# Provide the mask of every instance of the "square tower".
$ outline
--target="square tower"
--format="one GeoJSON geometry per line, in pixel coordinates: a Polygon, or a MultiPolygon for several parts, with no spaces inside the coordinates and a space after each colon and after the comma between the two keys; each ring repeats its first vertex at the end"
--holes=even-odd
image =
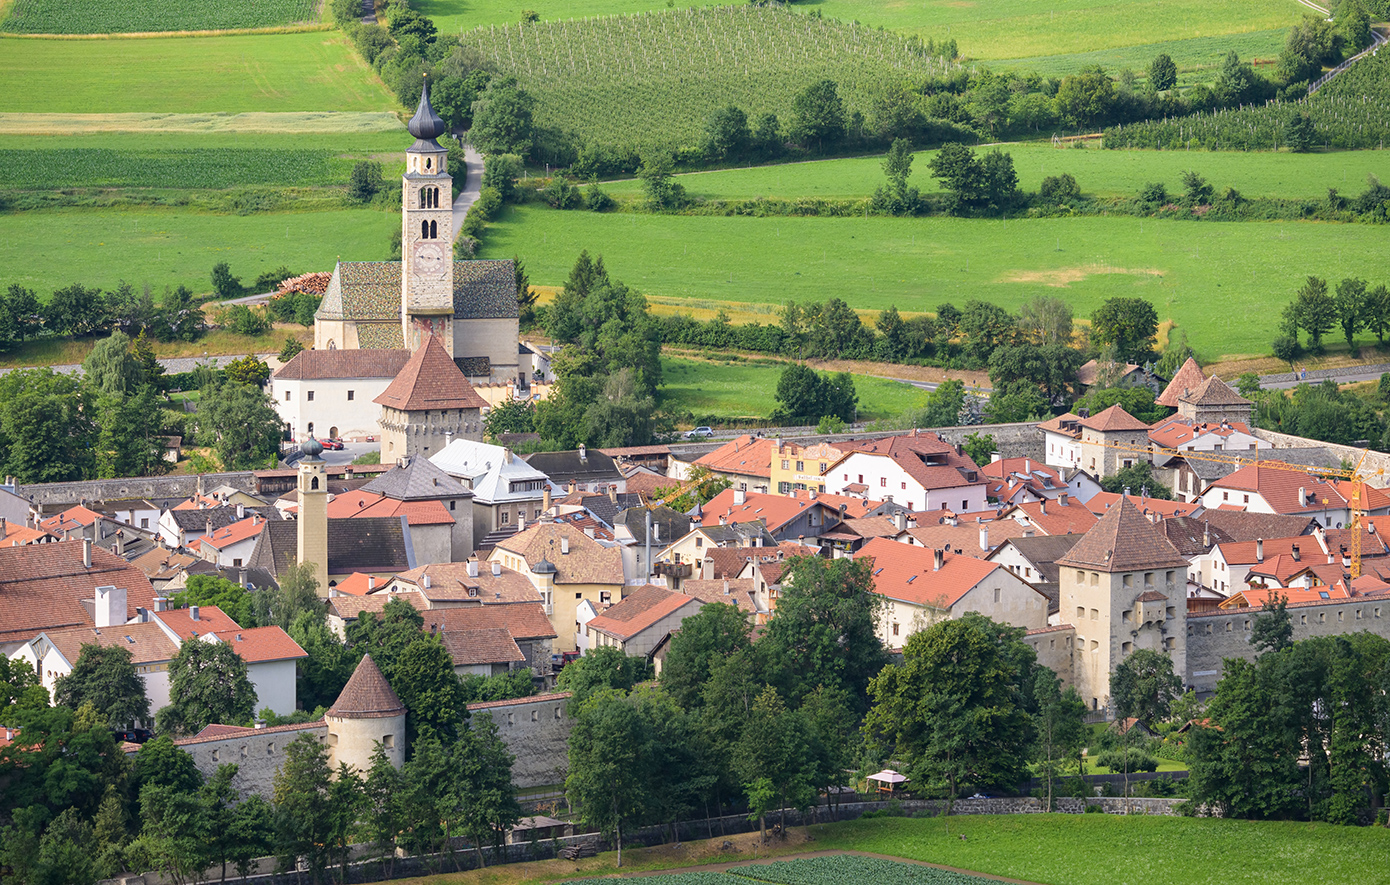
{"type": "Polygon", "coordinates": [[[297,559],[300,564],[311,563],[319,586],[319,594],[328,596],[328,555],[326,506],[328,501],[328,493],[326,465],[319,457],[323,450],[321,444],[311,436],[301,447],[303,455],[298,465],[298,489],[299,507],[297,517],[297,559]]]}
{"type": "Polygon", "coordinates": [[[451,357],[454,345],[453,322],[455,312],[453,288],[452,178],[447,171],[447,150],[435,140],[446,131],[444,122],[430,106],[427,81],[417,111],[406,128],[417,139],[406,152],[406,171],[403,177],[402,210],[402,327],[404,347],[415,352],[430,336],[438,337],[451,357]]]}
{"type": "Polygon", "coordinates": [[[1186,588],[1188,563],[1166,536],[1124,495],[1056,564],[1059,570],[1059,615],[1075,629],[1074,684],[1078,692],[1094,710],[1108,703],[1110,676],[1117,665],[1136,650],[1149,649],[1169,655],[1175,672],[1186,681],[1186,588]]]}

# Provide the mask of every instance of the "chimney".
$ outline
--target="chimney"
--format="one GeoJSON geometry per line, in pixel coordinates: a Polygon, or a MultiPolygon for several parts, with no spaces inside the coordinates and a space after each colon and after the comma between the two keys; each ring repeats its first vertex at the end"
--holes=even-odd
{"type": "MultiPolygon", "coordinates": [[[[116,542],[115,549],[118,556],[124,557],[125,553],[125,542],[124,531],[118,529],[116,533],[116,542]]],[[[3,519],[0,519],[0,536],[4,535],[4,524],[3,519]]]]}
{"type": "Polygon", "coordinates": [[[730,593],[729,583],[727,579],[723,583],[723,595],[728,596],[730,593]]]}
{"type": "Polygon", "coordinates": [[[183,548],[186,543],[186,531],[181,527],[178,532],[178,547],[183,548]]]}
{"type": "Polygon", "coordinates": [[[1349,569],[1351,565],[1351,557],[1345,547],[1341,547],[1341,551],[1342,567],[1345,569],[1349,569]]]}
{"type": "Polygon", "coordinates": [[[266,720],[260,719],[255,719],[254,722],[254,728],[257,730],[265,729],[267,724],[266,720]]]}
{"type": "Polygon", "coordinates": [[[587,463],[587,450],[585,445],[581,443],[578,447],[578,456],[581,463],[587,463]]]}
{"type": "Polygon", "coordinates": [[[577,480],[571,479],[568,485],[568,489],[567,490],[569,494],[573,494],[577,489],[577,480]]]}
{"type": "Polygon", "coordinates": [[[212,522],[211,517],[208,517],[205,522],[206,529],[204,533],[210,537],[213,531],[212,522]]]}
{"type": "Polygon", "coordinates": [[[743,489],[735,489],[733,493],[733,504],[740,507],[746,503],[746,491],[743,489]]]}
{"type": "Polygon", "coordinates": [[[82,543],[83,547],[83,564],[85,568],[92,568],[92,555],[93,541],[90,539],[83,539],[82,543]]]}
{"type": "Polygon", "coordinates": [[[719,525],[727,525],[727,515],[721,514],[719,517],[719,525]]]}
{"type": "Polygon", "coordinates": [[[504,447],[503,463],[508,464],[513,463],[513,453],[511,447],[504,447]]]}
{"type": "Polygon", "coordinates": [[[427,590],[431,589],[431,578],[429,574],[424,574],[422,581],[422,585],[423,589],[427,590]]]}
{"type": "Polygon", "coordinates": [[[1257,563],[1261,563],[1264,561],[1263,540],[1262,538],[1256,538],[1256,559],[1257,563]]]}
{"type": "Polygon", "coordinates": [[[477,578],[479,575],[479,565],[477,559],[471,559],[467,561],[467,575],[471,578],[477,578]]]}
{"type": "Polygon", "coordinates": [[[1025,458],[1025,463],[1024,472],[1025,476],[1031,476],[1031,458],[1025,458]]]}
{"type": "Polygon", "coordinates": [[[612,503],[616,506],[618,503],[618,493],[616,488],[616,484],[610,484],[608,488],[608,495],[612,503]]]}
{"type": "Polygon", "coordinates": [[[154,597],[154,612],[163,612],[168,610],[168,601],[167,597],[159,596],[154,597]]]}
{"type": "Polygon", "coordinates": [[[192,621],[200,621],[200,605],[189,605],[189,616],[192,621]]]}
{"type": "Polygon", "coordinates": [[[1040,499],[1040,515],[1046,515],[1046,508],[1047,498],[1040,499]]]}
{"type": "Polygon", "coordinates": [[[892,518],[896,529],[900,532],[905,531],[907,527],[907,516],[905,511],[897,511],[892,518]]]}
{"type": "Polygon", "coordinates": [[[453,436],[454,435],[452,431],[446,431],[444,435],[445,439],[445,445],[446,449],[452,442],[453,436]]]}
{"type": "Polygon", "coordinates": [[[245,508],[243,503],[238,503],[236,506],[236,511],[238,520],[245,519],[245,508]]]}
{"type": "Polygon", "coordinates": [[[990,455],[991,463],[995,463],[1002,460],[1002,454],[997,451],[993,451],[990,455]]]}
{"type": "Polygon", "coordinates": [[[569,551],[569,540],[568,536],[563,536],[561,539],[561,555],[568,555],[569,551]]]}
{"type": "Polygon", "coordinates": [[[1300,556],[1299,546],[1295,544],[1291,546],[1291,556],[1294,561],[1301,561],[1300,556]]]}
{"type": "Polygon", "coordinates": [[[933,571],[939,571],[943,568],[944,562],[944,551],[938,548],[933,550],[933,571]]]}
{"type": "Polygon", "coordinates": [[[370,593],[375,590],[375,576],[369,575],[368,578],[368,592],[370,593]]]}
{"type": "Polygon", "coordinates": [[[98,628],[103,628],[117,626],[125,624],[127,620],[127,593],[125,589],[107,585],[95,587],[94,625],[98,628]]]}
{"type": "Polygon", "coordinates": [[[1209,549],[1211,546],[1211,541],[1210,536],[1209,523],[1204,522],[1204,528],[1202,540],[1202,547],[1209,549]]]}
{"type": "Polygon", "coordinates": [[[238,585],[244,589],[247,587],[247,567],[240,567],[238,570],[238,585]]]}
{"type": "Polygon", "coordinates": [[[990,550],[989,541],[989,534],[988,525],[981,522],[979,532],[979,542],[981,550],[986,552],[990,550]]]}
{"type": "Polygon", "coordinates": [[[494,577],[497,577],[501,575],[501,562],[496,560],[491,562],[491,570],[494,577]]]}
{"type": "Polygon", "coordinates": [[[548,514],[551,510],[553,506],[552,492],[548,484],[544,487],[542,511],[548,514]]]}
{"type": "Polygon", "coordinates": [[[1299,501],[1300,507],[1306,507],[1308,502],[1308,493],[1306,487],[1299,487],[1299,501]]]}
{"type": "Polygon", "coordinates": [[[1064,507],[1069,506],[1069,497],[1068,493],[1060,493],[1057,500],[1059,506],[1064,507]]]}

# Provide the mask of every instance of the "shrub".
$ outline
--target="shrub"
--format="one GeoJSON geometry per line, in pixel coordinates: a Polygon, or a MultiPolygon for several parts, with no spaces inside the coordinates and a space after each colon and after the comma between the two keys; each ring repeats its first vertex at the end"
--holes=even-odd
{"type": "Polygon", "coordinates": [[[381,162],[365,160],[357,162],[354,166],[349,183],[349,198],[359,202],[370,202],[384,185],[381,162]]]}
{"type": "Polygon", "coordinates": [[[571,183],[563,176],[556,174],[540,192],[540,196],[551,208],[565,210],[580,208],[584,206],[585,202],[583,195],[578,188],[571,183]]]}
{"type": "Polygon", "coordinates": [[[615,201],[605,192],[599,186],[597,182],[592,182],[585,193],[585,205],[590,211],[599,212],[607,211],[615,206],[615,201]]]}
{"type": "Polygon", "coordinates": [[[270,328],[270,322],[263,313],[251,309],[245,305],[233,305],[223,314],[223,325],[230,330],[238,334],[253,336],[259,336],[265,334],[270,328]]]}
{"type": "Polygon", "coordinates": [[[513,154],[498,154],[487,157],[481,183],[484,189],[491,188],[495,190],[502,202],[511,200],[515,192],[515,182],[524,173],[524,166],[520,156],[513,154]]]}
{"type": "Polygon", "coordinates": [[[1077,201],[1081,196],[1079,186],[1075,178],[1069,173],[1064,173],[1060,176],[1048,176],[1043,179],[1039,192],[1039,198],[1048,203],[1065,203],[1077,201]]]}
{"type": "Polygon", "coordinates": [[[1084,809],[1084,813],[1098,813],[1102,814],[1106,813],[1104,808],[1100,804],[1094,803],[1088,803],[1084,809]]]}
{"type": "Polygon", "coordinates": [[[1153,182],[1145,185],[1141,188],[1139,198],[1142,202],[1159,205],[1164,204],[1168,202],[1168,196],[1165,185],[1160,182],[1153,182]]]}
{"type": "Polygon", "coordinates": [[[1103,752],[1096,758],[1096,764],[1108,768],[1113,772],[1118,772],[1126,770],[1126,754],[1128,757],[1128,763],[1127,770],[1132,773],[1137,772],[1155,772],[1158,766],[1158,761],[1147,753],[1139,749],[1131,748],[1127,750],[1116,749],[1103,752]]]}

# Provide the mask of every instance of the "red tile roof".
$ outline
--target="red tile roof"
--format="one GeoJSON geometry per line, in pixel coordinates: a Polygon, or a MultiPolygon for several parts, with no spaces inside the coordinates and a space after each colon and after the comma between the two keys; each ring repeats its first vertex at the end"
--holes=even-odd
{"type": "Polygon", "coordinates": [[[44,542],[56,537],[47,531],[39,528],[30,528],[21,523],[7,522],[5,526],[5,534],[0,539],[0,546],[13,546],[44,542]]]}
{"type": "Polygon", "coordinates": [[[467,709],[471,712],[511,706],[566,700],[572,696],[570,692],[556,692],[519,698],[503,700],[472,703],[467,705],[467,709]]]}
{"type": "Polygon", "coordinates": [[[1017,505],[1005,511],[1006,514],[1020,512],[1028,517],[1029,524],[1041,532],[1048,535],[1083,534],[1096,524],[1097,517],[1083,505],[1069,496],[1065,505],[1059,500],[1029,502],[1017,505]]]}
{"type": "Polygon", "coordinates": [[[373,576],[359,572],[355,572],[339,582],[333,588],[341,595],[364,596],[371,592],[383,588],[389,581],[379,581],[373,582],[373,576]]]}
{"type": "Polygon", "coordinates": [[[1172,408],[1177,408],[1179,404],[1179,397],[1188,392],[1196,389],[1202,385],[1204,378],[1201,370],[1195,359],[1189,356],[1160,395],[1155,401],[1157,404],[1172,408]]]}
{"type": "Polygon", "coordinates": [[[1079,419],[1080,426],[1103,433],[1141,430],[1145,431],[1149,430],[1149,425],[1132,416],[1118,404],[1116,404],[1088,418],[1079,419]]]}
{"type": "Polygon", "coordinates": [[[1350,595],[1344,587],[1322,586],[1309,589],[1297,588],[1248,588],[1238,592],[1221,602],[1218,608],[1224,611],[1243,607],[1260,608],[1267,602],[1276,602],[1280,596],[1287,597],[1288,604],[1313,603],[1337,599],[1350,599],[1350,595]]]}
{"type": "Polygon", "coordinates": [[[353,674],[336,700],[326,713],[328,717],[349,719],[388,718],[405,714],[405,708],[370,655],[366,654],[358,664],[353,674]]]}
{"type": "Polygon", "coordinates": [[[702,525],[718,524],[720,517],[727,517],[727,523],[733,524],[763,520],[770,532],[774,533],[810,508],[818,507],[835,511],[837,507],[807,498],[799,498],[767,493],[745,493],[745,504],[735,504],[735,496],[741,493],[726,488],[702,507],[702,525]]]}
{"type": "Polygon", "coordinates": [[[1057,560],[1057,565],[1083,568],[1111,573],[1156,568],[1187,566],[1187,561],[1159,528],[1140,512],[1129,499],[1121,499],[1118,505],[1113,507],[1062,557],[1057,560]]]}
{"type": "Polygon", "coordinates": [[[694,597],[652,585],[643,585],[588,622],[587,627],[625,641],[652,627],[661,620],[689,606],[695,605],[687,614],[693,614],[704,604],[694,597]]]}
{"type": "Polygon", "coordinates": [[[819,492],[811,492],[805,489],[798,489],[791,492],[795,499],[809,502],[813,500],[838,511],[841,504],[846,506],[845,514],[846,518],[859,518],[882,506],[883,501],[871,500],[862,497],[819,492]]]}
{"type": "Polygon", "coordinates": [[[1209,488],[1221,490],[1228,489],[1258,493],[1275,512],[1284,515],[1316,512],[1326,509],[1344,509],[1349,505],[1334,485],[1301,470],[1267,466],[1269,462],[1263,461],[1242,467],[1225,477],[1214,481],[1209,488]],[[1307,490],[1307,504],[1300,504],[1300,489],[1307,490]],[[1329,501],[1325,506],[1322,502],[1325,498],[1329,501]]]}
{"type": "Polygon", "coordinates": [[[249,736],[257,736],[314,730],[324,728],[325,724],[323,719],[307,723],[299,723],[261,728],[232,726],[219,724],[211,724],[195,735],[187,738],[175,739],[174,743],[179,747],[249,736]]]}
{"type": "Polygon", "coordinates": [[[267,520],[257,514],[224,527],[216,529],[210,534],[196,540],[215,549],[221,550],[235,544],[258,536],[267,524],[267,520]]]}
{"type": "Polygon", "coordinates": [[[281,628],[277,626],[247,628],[218,632],[217,637],[229,646],[248,664],[305,658],[309,655],[281,628]]]}
{"type": "Polygon", "coordinates": [[[1068,412],[1049,420],[1038,424],[1040,430],[1062,434],[1075,438],[1080,436],[1079,423],[1080,417],[1072,413],[1068,412]]]}
{"type": "Polygon", "coordinates": [[[1175,416],[1151,428],[1149,435],[1150,441],[1165,448],[1180,449],[1197,438],[1209,434],[1225,439],[1236,433],[1250,434],[1250,428],[1242,422],[1212,423],[1198,423],[1179,416],[1175,416]]]}
{"type": "Polygon", "coordinates": [[[606,546],[587,536],[581,528],[567,523],[555,522],[542,522],[531,525],[525,530],[509,536],[499,542],[496,549],[521,555],[532,570],[544,558],[556,567],[555,584],[607,584],[620,585],[624,582],[621,551],[617,547],[606,546]],[[562,553],[564,540],[568,541],[568,553],[562,553]]]}
{"type": "Polygon", "coordinates": [[[92,525],[101,515],[81,505],[76,505],[41,521],[38,526],[50,532],[61,535],[64,530],[72,531],[92,525]]]}
{"type": "Polygon", "coordinates": [[[935,550],[901,543],[879,537],[867,543],[855,557],[870,557],[873,565],[874,592],[889,598],[917,605],[928,606],[943,610],[948,609],[993,572],[1003,566],[968,556],[944,553],[942,569],[934,570],[935,550]]]}
{"type": "Polygon", "coordinates": [[[363,612],[380,615],[390,600],[399,598],[404,600],[420,611],[428,610],[428,603],[416,590],[397,593],[378,592],[365,596],[344,596],[330,597],[328,601],[328,612],[344,620],[356,620],[363,612]]]}
{"type": "Polygon", "coordinates": [[[172,609],[161,612],[152,612],[152,616],[161,621],[182,639],[186,639],[218,632],[238,629],[240,625],[216,606],[198,606],[198,621],[193,621],[191,608],[172,609]]]}
{"type": "Polygon", "coordinates": [[[423,630],[427,632],[452,632],[504,627],[516,640],[553,639],[558,635],[546,614],[541,602],[463,607],[447,609],[431,609],[422,613],[424,617],[423,630]]]}
{"type": "Polygon", "coordinates": [[[974,462],[936,434],[915,431],[910,434],[869,441],[837,462],[836,467],[853,458],[879,456],[891,458],[922,488],[927,490],[960,487],[979,484],[983,485],[985,481],[974,462]]]}
{"type": "Polygon", "coordinates": [[[539,590],[524,576],[510,568],[501,568],[498,575],[493,576],[490,562],[478,562],[477,577],[469,577],[467,562],[425,564],[401,573],[396,578],[398,586],[409,584],[424,597],[436,602],[457,601],[472,601],[488,604],[504,604],[541,601],[539,590]],[[426,575],[430,578],[428,590],[423,586],[426,575]]]}
{"type": "Polygon", "coordinates": [[[452,524],[456,521],[442,501],[430,500],[399,501],[379,494],[358,489],[335,495],[326,508],[329,519],[407,516],[408,525],[423,525],[452,524]]]}
{"type": "Polygon", "coordinates": [[[127,649],[131,653],[133,664],[144,664],[169,661],[177,654],[178,647],[156,623],[145,622],[105,628],[77,627],[46,631],[44,634],[58,651],[72,664],[77,664],[83,645],[93,644],[105,647],[118,647],[127,649]]]}
{"type": "MultiPolygon", "coordinates": [[[[1160,513],[1164,518],[1190,516],[1202,509],[1200,504],[1152,498],[1131,494],[1127,499],[1142,512],[1160,513]]],[[[1085,506],[1098,516],[1102,515],[1114,506],[1121,496],[1119,493],[1099,492],[1086,502],[1085,506]]]]}
{"type": "Polygon", "coordinates": [[[681,592],[697,599],[706,604],[720,603],[734,605],[743,611],[756,613],[756,581],[752,578],[720,580],[704,580],[691,578],[681,581],[681,592]]]}
{"type": "Polygon", "coordinates": [[[733,474],[771,478],[771,454],[775,444],[775,440],[767,438],[758,439],[748,435],[743,435],[698,459],[695,463],[718,473],[733,474]]]}
{"type": "Polygon", "coordinates": [[[40,631],[73,626],[90,626],[94,621],[81,602],[95,600],[95,587],[113,585],[127,590],[127,618],[134,616],[137,607],[153,608],[154,590],[144,573],[114,554],[94,545],[90,569],[83,565],[83,540],[0,548],[0,642],[29,640],[40,631]]]}
{"type": "Polygon", "coordinates": [[[406,363],[385,391],[374,399],[376,404],[403,411],[416,411],[436,409],[480,409],[488,404],[479,396],[437,338],[431,335],[406,363]]]}
{"type": "Polygon", "coordinates": [[[408,361],[411,355],[407,349],[335,349],[331,350],[303,350],[274,372],[273,377],[282,380],[312,380],[323,379],[342,380],[358,378],[388,378],[396,376],[408,361]]]}
{"type": "Polygon", "coordinates": [[[525,663],[526,659],[508,629],[495,627],[456,631],[443,634],[442,639],[444,647],[449,654],[455,667],[497,664],[525,663]]]}
{"type": "Polygon", "coordinates": [[[944,523],[917,526],[908,530],[908,534],[920,545],[927,548],[942,548],[976,558],[985,558],[995,549],[1009,540],[1023,536],[1031,529],[1012,519],[999,519],[987,522],[960,521],[955,527],[944,523]],[[980,545],[982,528],[986,531],[986,540],[990,549],[982,549],[980,545]]]}

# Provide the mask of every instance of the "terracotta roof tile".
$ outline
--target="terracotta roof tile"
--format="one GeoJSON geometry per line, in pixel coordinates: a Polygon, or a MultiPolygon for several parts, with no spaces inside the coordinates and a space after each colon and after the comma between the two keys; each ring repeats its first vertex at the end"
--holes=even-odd
{"type": "Polygon", "coordinates": [[[1017,505],[1005,511],[1006,515],[1021,513],[1027,517],[1029,525],[1046,534],[1053,535],[1074,533],[1079,534],[1084,533],[1096,524],[1097,518],[1092,512],[1073,498],[1069,497],[1065,506],[1059,500],[1029,502],[1017,505]]]}
{"type": "Polygon", "coordinates": [[[436,337],[430,335],[424,344],[408,360],[385,391],[373,400],[377,404],[404,411],[416,411],[436,409],[480,409],[488,405],[476,392],[436,337]]]}
{"type": "Polygon", "coordinates": [[[425,620],[423,629],[428,632],[435,630],[444,633],[494,628],[506,629],[516,639],[520,641],[557,638],[557,634],[540,602],[461,607],[446,609],[431,609],[423,613],[425,620]]]}
{"type": "Polygon", "coordinates": [[[757,438],[747,435],[743,435],[698,459],[695,463],[718,473],[734,474],[770,478],[771,474],[771,458],[775,440],[768,438],[757,438]]]}
{"type": "MultiPolygon", "coordinates": [[[[1130,494],[1128,500],[1143,512],[1162,514],[1165,518],[1190,516],[1201,511],[1202,507],[1199,503],[1190,503],[1146,497],[1130,494]]],[[[1098,516],[1102,515],[1114,506],[1121,496],[1119,493],[1099,492],[1086,502],[1085,506],[1098,516]]]]}
{"type": "Polygon", "coordinates": [[[534,703],[541,703],[566,700],[572,696],[570,692],[556,692],[512,699],[474,703],[466,705],[469,711],[479,711],[512,706],[517,706],[534,703]]]}
{"type": "Polygon", "coordinates": [[[144,573],[121,558],[99,547],[93,547],[91,568],[83,567],[83,541],[69,541],[0,548],[0,642],[28,640],[41,631],[73,626],[90,626],[94,622],[82,604],[83,600],[94,600],[96,586],[113,585],[127,590],[127,618],[135,616],[137,607],[153,608],[154,590],[144,573]]]}
{"type": "Polygon", "coordinates": [[[756,555],[771,548],[735,547],[705,548],[702,563],[709,563],[702,568],[707,580],[737,578],[748,564],[753,561],[756,555]]]}
{"type": "Polygon", "coordinates": [[[1189,356],[1155,402],[1160,405],[1172,408],[1177,408],[1179,404],[1179,397],[1188,391],[1195,390],[1203,384],[1204,378],[1201,370],[1195,359],[1189,356]]]}
{"type": "Polygon", "coordinates": [[[198,539],[202,544],[206,544],[218,550],[224,549],[234,544],[257,537],[267,524],[266,520],[257,514],[250,517],[220,528],[216,528],[211,534],[198,539]]]}
{"type": "MultiPolygon", "coordinates": [[[[1078,367],[1075,377],[1078,383],[1087,387],[1094,386],[1099,378],[1099,364],[1096,359],[1092,359],[1078,367]]],[[[1123,376],[1139,371],[1141,367],[1135,364],[1124,364],[1123,376]]]]}
{"type": "Polygon", "coordinates": [[[389,601],[397,598],[402,599],[421,611],[428,609],[428,603],[418,592],[408,591],[397,593],[375,593],[365,596],[340,596],[330,597],[328,601],[328,612],[344,620],[355,620],[363,613],[380,615],[389,601]]]}
{"type": "Polygon", "coordinates": [[[1079,419],[1080,426],[1100,432],[1115,432],[1141,430],[1145,431],[1149,430],[1149,425],[1132,416],[1118,404],[1116,404],[1088,418],[1079,419]]]}
{"type": "Polygon", "coordinates": [[[145,622],[103,628],[79,627],[48,631],[44,634],[58,651],[72,664],[76,664],[80,656],[82,646],[92,644],[104,647],[118,647],[127,649],[131,653],[133,664],[144,664],[169,661],[177,654],[178,647],[156,623],[145,622]]]}
{"type": "MultiPolygon", "coordinates": [[[[734,605],[743,611],[756,613],[756,582],[752,577],[743,579],[715,580],[686,579],[681,582],[681,592],[697,599],[706,604],[720,603],[734,605]]],[[[782,563],[776,563],[780,569],[782,563]]]]}
{"type": "Polygon", "coordinates": [[[1080,417],[1069,412],[1038,424],[1040,430],[1062,434],[1077,438],[1080,434],[1079,427],[1080,417]]]}
{"type": "Polygon", "coordinates": [[[727,523],[732,524],[762,520],[773,534],[812,508],[835,511],[835,507],[820,502],[767,493],[740,493],[733,489],[726,489],[702,506],[702,525],[718,523],[721,517],[726,518],[727,523]],[[734,503],[737,494],[744,494],[744,504],[734,503]]]}
{"type": "Polygon", "coordinates": [[[299,723],[261,728],[232,726],[219,724],[210,724],[197,734],[187,738],[175,739],[174,744],[180,747],[242,737],[267,735],[307,731],[324,728],[325,724],[323,719],[307,723],[299,723]]]}
{"type": "Polygon", "coordinates": [[[1251,402],[1242,397],[1233,389],[1218,377],[1213,375],[1205,380],[1199,387],[1187,394],[1179,397],[1182,402],[1205,406],[1250,406],[1251,402]]]}
{"type": "Polygon", "coordinates": [[[624,641],[650,628],[662,619],[694,604],[689,614],[694,614],[703,603],[692,596],[651,585],[645,585],[638,588],[588,622],[588,629],[605,633],[624,641]]]}
{"type": "Polygon", "coordinates": [[[1133,571],[1151,568],[1186,566],[1188,562],[1167,539],[1162,532],[1127,499],[1122,499],[1118,505],[1112,508],[1056,563],[1060,566],[1072,566],[1107,572],[1133,571]]]}
{"type": "Polygon", "coordinates": [[[96,519],[102,517],[100,514],[82,505],[75,505],[41,521],[39,527],[49,532],[60,535],[64,530],[73,531],[92,525],[96,519]]]}
{"type": "Polygon", "coordinates": [[[892,599],[943,610],[948,609],[1001,565],[966,556],[949,553],[943,554],[943,567],[938,571],[934,569],[936,551],[883,538],[871,540],[855,557],[869,557],[873,565],[874,592],[892,599]]]}
{"type": "Polygon", "coordinates": [[[405,708],[370,655],[365,654],[337,699],[327,712],[328,717],[351,719],[368,718],[387,718],[405,714],[405,708]]]}
{"type": "Polygon", "coordinates": [[[261,627],[232,630],[216,633],[217,637],[230,647],[247,663],[255,663],[305,658],[309,655],[281,628],[277,626],[261,627]]]}
{"type": "Polygon", "coordinates": [[[186,607],[151,613],[152,617],[159,620],[182,639],[192,638],[218,632],[237,629],[240,625],[217,606],[198,606],[198,621],[192,620],[192,607],[186,607]]]}
{"type": "Polygon", "coordinates": [[[1325,509],[1344,509],[1349,505],[1334,485],[1318,477],[1302,471],[1268,466],[1269,462],[1263,461],[1244,466],[1227,476],[1212,483],[1209,489],[1226,489],[1257,492],[1275,512],[1284,515],[1316,513],[1325,509]],[[1300,505],[1300,489],[1307,490],[1307,503],[1300,505]],[[1322,502],[1325,497],[1329,501],[1326,506],[1322,502]]]}
{"type": "Polygon", "coordinates": [[[982,523],[962,521],[953,526],[942,523],[933,525],[922,525],[908,529],[908,535],[919,545],[929,548],[949,549],[956,553],[982,559],[1010,539],[1023,537],[1030,528],[1012,519],[999,519],[982,523]],[[982,530],[984,530],[989,549],[984,549],[980,546],[982,530]]]}
{"type": "Polygon", "coordinates": [[[482,628],[474,630],[460,630],[443,634],[442,639],[444,647],[449,654],[455,667],[495,664],[525,663],[526,658],[509,631],[504,628],[482,628]]]}
{"type": "Polygon", "coordinates": [[[606,546],[587,536],[581,528],[567,523],[541,522],[500,541],[496,549],[520,555],[532,569],[544,558],[557,567],[556,584],[622,584],[624,579],[621,552],[617,547],[606,546]],[[568,553],[562,553],[562,541],[568,539],[568,553]]]}
{"type": "Polygon", "coordinates": [[[828,468],[827,473],[831,473],[853,459],[865,457],[887,457],[892,459],[922,488],[926,490],[981,485],[986,482],[974,462],[936,434],[914,431],[914,433],[865,442],[857,450],[846,455],[833,468],[828,468]]]}
{"type": "Polygon", "coordinates": [[[502,567],[500,575],[492,575],[491,563],[485,562],[478,563],[477,577],[469,577],[467,562],[425,564],[401,573],[395,579],[396,587],[407,587],[434,602],[474,600],[483,604],[506,604],[528,602],[541,603],[540,593],[525,576],[511,569],[502,567]],[[430,588],[424,588],[425,576],[429,577],[430,588]]]}

